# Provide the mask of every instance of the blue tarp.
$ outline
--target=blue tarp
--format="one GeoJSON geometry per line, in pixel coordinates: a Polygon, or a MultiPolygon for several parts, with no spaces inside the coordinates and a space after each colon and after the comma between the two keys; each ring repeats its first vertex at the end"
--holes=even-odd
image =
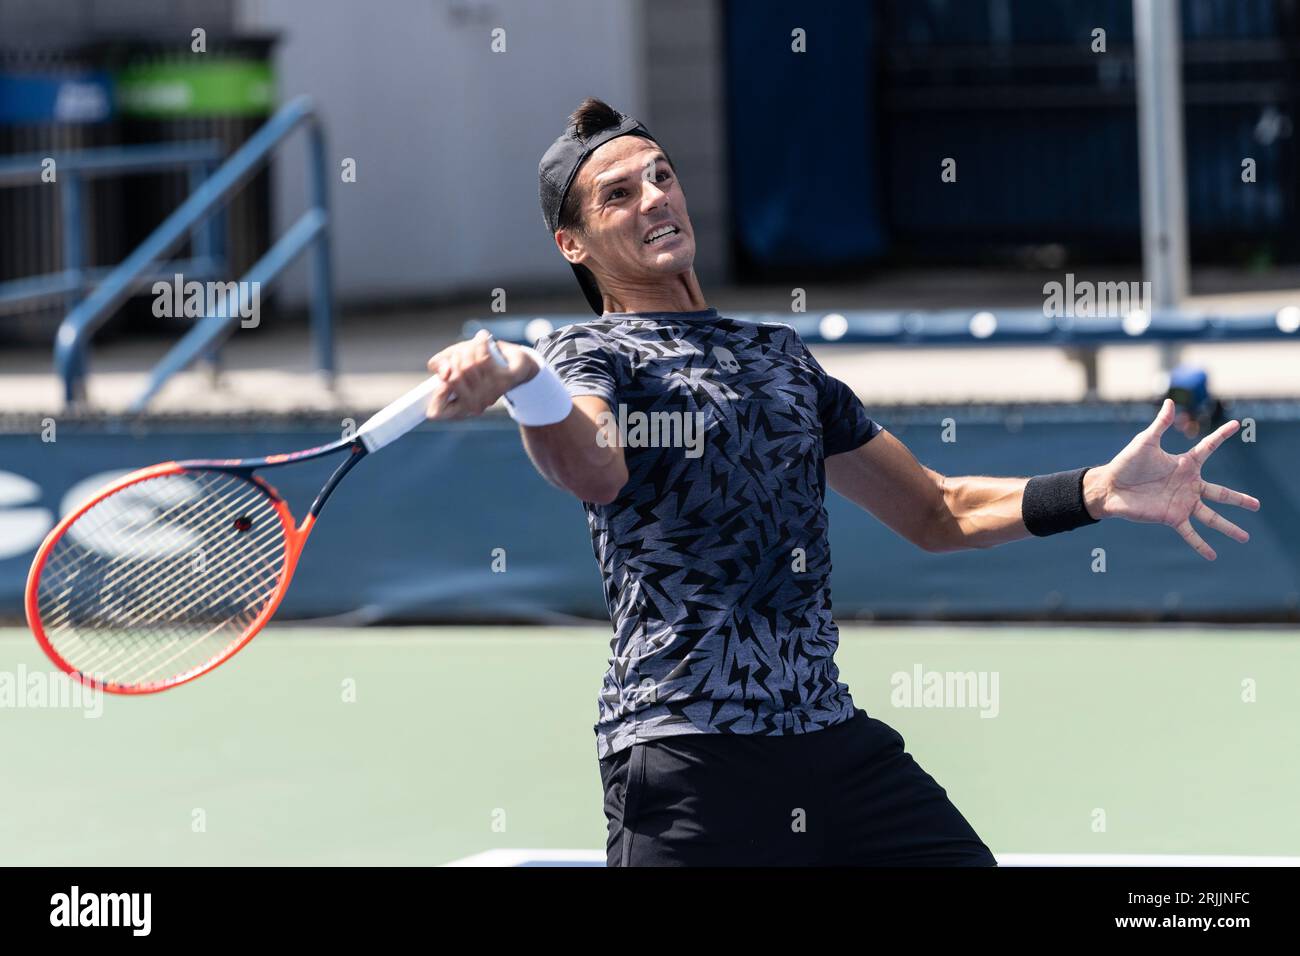
{"type": "Polygon", "coordinates": [[[751,0],[734,6],[726,24],[728,86],[733,92],[729,104],[730,185],[735,234],[753,263],[785,266],[850,264],[880,255],[886,248],[878,196],[875,105],[874,18],[872,4],[805,5],[792,18],[790,4],[771,0],[751,0]],[[792,52],[794,27],[805,30],[808,53],[792,52]]]}

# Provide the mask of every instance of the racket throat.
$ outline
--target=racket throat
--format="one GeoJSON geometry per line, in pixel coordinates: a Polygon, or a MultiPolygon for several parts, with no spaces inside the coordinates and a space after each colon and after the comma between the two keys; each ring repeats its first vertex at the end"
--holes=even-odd
{"type": "Polygon", "coordinates": [[[307,517],[304,521],[301,530],[308,528],[320,512],[338,484],[351,468],[369,452],[361,441],[356,441],[351,447],[348,457],[339,465],[318,494],[311,506],[307,517]]]}

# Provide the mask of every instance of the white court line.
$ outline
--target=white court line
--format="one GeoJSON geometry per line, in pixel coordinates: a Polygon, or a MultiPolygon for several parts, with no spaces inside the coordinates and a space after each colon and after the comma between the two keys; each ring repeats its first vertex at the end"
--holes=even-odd
{"type": "Polygon", "coordinates": [[[1263,856],[1131,854],[1025,854],[1009,853],[996,855],[999,865],[1021,867],[1300,867],[1300,857],[1263,856]]]}
{"type": "MultiPolygon", "coordinates": [[[[1300,857],[1133,854],[1044,854],[1008,853],[997,855],[998,865],[1012,867],[1300,867],[1300,857]]],[[[568,864],[604,865],[606,857],[602,850],[493,849],[444,864],[453,867],[515,867],[530,863],[535,865],[568,864]]]]}
{"type": "Polygon", "coordinates": [[[606,861],[606,854],[600,850],[526,849],[493,849],[444,864],[450,867],[509,867],[518,866],[524,863],[541,861],[569,863],[587,863],[591,865],[604,865],[606,861]]]}

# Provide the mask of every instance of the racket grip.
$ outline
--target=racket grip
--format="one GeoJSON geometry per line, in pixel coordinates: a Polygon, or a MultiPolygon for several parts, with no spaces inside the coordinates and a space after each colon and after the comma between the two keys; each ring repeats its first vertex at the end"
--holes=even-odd
{"type": "Polygon", "coordinates": [[[425,420],[425,411],[434,390],[441,380],[435,374],[410,390],[378,412],[361,425],[356,434],[369,452],[377,451],[406,434],[425,420]]]}
{"type": "MultiPolygon", "coordinates": [[[[419,384],[381,410],[361,425],[356,434],[369,452],[377,451],[401,437],[424,421],[429,399],[441,379],[435,374],[419,384]]],[[[489,344],[489,350],[494,360],[503,367],[509,365],[493,339],[489,344]]],[[[453,393],[448,402],[456,400],[453,393]]]]}

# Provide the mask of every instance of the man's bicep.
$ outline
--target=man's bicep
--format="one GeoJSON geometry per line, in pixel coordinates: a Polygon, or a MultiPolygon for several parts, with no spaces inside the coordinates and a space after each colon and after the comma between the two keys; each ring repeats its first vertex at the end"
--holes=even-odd
{"type": "Polygon", "coordinates": [[[627,481],[627,469],[621,444],[609,428],[612,418],[610,406],[601,396],[579,395],[573,398],[573,408],[565,420],[554,425],[521,428],[524,447],[534,465],[547,481],[578,496],[581,500],[604,503],[612,499],[627,481]]]}
{"type": "Polygon", "coordinates": [[[943,515],[944,501],[941,476],[920,464],[903,443],[885,430],[881,430],[872,440],[852,450],[827,457],[825,461],[828,484],[833,490],[863,508],[901,536],[922,548],[927,548],[943,515]]]}

